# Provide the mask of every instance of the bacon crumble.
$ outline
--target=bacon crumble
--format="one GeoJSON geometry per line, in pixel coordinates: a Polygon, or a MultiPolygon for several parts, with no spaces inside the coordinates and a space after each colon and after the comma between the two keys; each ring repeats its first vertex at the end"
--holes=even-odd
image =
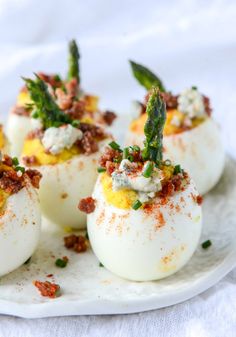
{"type": "Polygon", "coordinates": [[[113,122],[117,117],[117,116],[114,112],[110,111],[105,111],[103,114],[103,118],[107,125],[110,126],[111,126],[113,122]]]}
{"type": "Polygon", "coordinates": [[[52,283],[48,281],[43,282],[41,281],[36,280],[34,283],[35,287],[37,287],[42,296],[51,298],[55,298],[59,296],[60,296],[60,287],[58,284],[52,283]]]}
{"type": "Polygon", "coordinates": [[[86,214],[90,214],[90,213],[94,212],[95,208],[95,199],[92,198],[92,197],[89,197],[81,199],[78,205],[79,210],[86,213],[86,214]]]}
{"type": "Polygon", "coordinates": [[[64,246],[68,249],[72,250],[77,253],[85,252],[87,250],[88,246],[86,238],[84,237],[85,236],[72,234],[64,238],[64,246]]]}

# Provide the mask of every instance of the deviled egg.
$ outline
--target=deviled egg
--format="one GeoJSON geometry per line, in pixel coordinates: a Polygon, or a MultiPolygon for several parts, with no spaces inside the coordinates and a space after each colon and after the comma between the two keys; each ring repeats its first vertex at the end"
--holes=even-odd
{"type": "MultiPolygon", "coordinates": [[[[81,89],[79,65],[79,51],[76,43],[73,39],[69,45],[68,70],[67,76],[64,80],[57,74],[50,75],[43,73],[38,73],[38,76],[47,83],[50,91],[55,97],[60,108],[73,119],[79,119],[87,123],[97,124],[104,126],[110,126],[116,117],[115,113],[111,111],[101,111],[99,107],[99,97],[86,93],[81,89]]],[[[18,95],[16,105],[11,109],[8,120],[7,127],[7,134],[11,144],[11,153],[16,156],[19,156],[22,150],[25,137],[33,128],[38,127],[32,113],[32,102],[27,87],[24,86],[18,95]]]]}
{"type": "Polygon", "coordinates": [[[53,222],[64,227],[83,228],[86,226],[86,216],[77,207],[79,199],[91,193],[97,178],[97,164],[100,152],[109,139],[103,128],[95,125],[72,119],[69,115],[64,113],[59,107],[54,97],[50,94],[44,80],[43,82],[38,76],[35,80],[26,79],[26,85],[31,97],[34,115],[41,127],[30,132],[26,138],[24,144],[21,158],[25,166],[37,168],[43,175],[40,186],[39,193],[41,208],[43,215],[53,222]]]}
{"type": "Polygon", "coordinates": [[[176,272],[188,262],[195,250],[198,244],[202,226],[202,220],[201,199],[193,181],[185,171],[178,165],[173,165],[169,160],[163,161],[162,156],[162,133],[165,120],[165,104],[156,88],[152,90],[147,106],[148,118],[145,125],[145,144],[142,150],[136,145],[127,147],[122,150],[118,144],[113,142],[107,148],[100,160],[100,173],[92,197],[81,200],[78,207],[88,213],[87,225],[89,238],[93,250],[99,261],[109,270],[115,274],[128,280],[141,281],[157,280],[168,276],[176,272]]]}
{"type": "MultiPolygon", "coordinates": [[[[208,98],[200,93],[197,87],[188,88],[178,95],[173,95],[165,90],[163,83],[151,72],[146,68],[131,61],[132,69],[135,77],[148,91],[153,83],[160,86],[161,94],[166,104],[167,110],[167,117],[164,129],[164,138],[163,142],[164,152],[164,157],[181,164],[184,169],[186,169],[194,180],[200,193],[204,194],[213,188],[219,180],[223,172],[225,160],[225,155],[220,133],[219,127],[212,117],[210,103],[208,98]]],[[[143,127],[147,119],[146,104],[149,94],[148,92],[143,104],[136,101],[135,105],[138,116],[135,117],[129,127],[126,143],[142,145],[144,138],[143,127]]]]}
{"type": "Polygon", "coordinates": [[[17,159],[4,155],[0,162],[0,277],[12,271],[20,266],[29,259],[36,249],[40,237],[41,215],[37,190],[39,186],[41,175],[38,171],[29,169],[27,170],[20,166],[17,159]]]}

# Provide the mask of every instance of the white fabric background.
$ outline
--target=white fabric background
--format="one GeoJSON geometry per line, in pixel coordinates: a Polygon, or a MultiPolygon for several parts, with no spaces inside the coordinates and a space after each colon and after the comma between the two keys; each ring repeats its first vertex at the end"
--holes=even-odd
{"type": "MultiPolygon", "coordinates": [[[[33,70],[65,71],[66,43],[72,36],[78,40],[82,51],[82,79],[84,88],[101,95],[102,105],[126,113],[131,99],[141,98],[144,92],[135,82],[130,75],[127,59],[131,58],[148,65],[161,75],[168,88],[178,91],[189,85],[198,85],[202,91],[212,98],[215,118],[221,123],[227,151],[236,157],[235,127],[236,85],[236,1],[208,1],[198,0],[163,1],[147,0],[143,1],[75,0],[53,0],[49,1],[33,0],[0,0],[0,86],[1,90],[0,103],[1,118],[4,119],[21,83],[19,75],[30,76],[33,70]]],[[[236,336],[236,269],[214,287],[202,294],[186,302],[169,308],[140,314],[96,317],[71,317],[29,320],[4,316],[0,316],[0,337],[57,336],[112,336],[117,337],[135,336],[147,337],[152,336],[211,337],[236,336]]]]}

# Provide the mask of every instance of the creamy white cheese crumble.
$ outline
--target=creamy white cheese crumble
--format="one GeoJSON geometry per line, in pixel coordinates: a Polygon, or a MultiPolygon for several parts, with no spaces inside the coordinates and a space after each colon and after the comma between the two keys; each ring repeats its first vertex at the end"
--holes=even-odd
{"type": "Polygon", "coordinates": [[[190,118],[206,116],[204,115],[206,114],[205,109],[203,97],[199,91],[195,88],[189,88],[187,89],[186,89],[179,95],[178,100],[178,110],[185,114],[190,118]]]}
{"type": "Polygon", "coordinates": [[[135,167],[136,163],[132,163],[127,159],[123,159],[121,162],[118,170],[112,173],[112,187],[114,191],[124,188],[128,188],[138,192],[140,202],[145,202],[149,200],[155,196],[155,193],[161,190],[161,182],[162,178],[157,169],[154,169],[151,176],[147,178],[143,176],[143,171],[135,171],[135,167]]]}
{"type": "Polygon", "coordinates": [[[45,132],[42,141],[44,148],[54,155],[58,154],[64,150],[65,149],[70,149],[72,146],[76,141],[81,139],[83,134],[82,134],[81,130],[78,129],[70,125],[64,125],[58,128],[54,127],[48,128],[45,132]]]}

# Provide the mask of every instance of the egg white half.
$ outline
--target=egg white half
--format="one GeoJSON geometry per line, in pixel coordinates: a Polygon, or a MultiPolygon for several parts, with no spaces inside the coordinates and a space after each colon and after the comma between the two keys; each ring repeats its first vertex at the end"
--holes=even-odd
{"type": "Polygon", "coordinates": [[[93,250],[99,261],[109,270],[115,274],[126,279],[137,281],[147,281],[160,279],[168,276],[176,272],[186,264],[194,252],[198,244],[202,226],[202,214],[201,207],[194,201],[193,196],[198,194],[192,181],[186,189],[182,192],[178,192],[174,196],[169,198],[166,204],[156,208],[151,214],[147,213],[141,208],[136,211],[132,209],[128,210],[120,209],[107,203],[104,197],[100,178],[99,177],[92,197],[96,200],[96,208],[94,212],[88,215],[87,223],[90,242],[93,250]]]}
{"type": "Polygon", "coordinates": [[[23,147],[24,141],[27,135],[32,129],[31,119],[29,117],[25,116],[21,116],[14,113],[10,113],[7,123],[6,129],[6,133],[10,143],[10,152],[12,156],[14,156],[19,157],[22,151],[23,147]]]}
{"type": "Polygon", "coordinates": [[[41,172],[43,176],[40,183],[39,195],[40,199],[41,209],[44,216],[54,223],[63,227],[69,227],[78,229],[82,229],[86,227],[86,215],[78,209],[78,204],[81,199],[90,196],[94,187],[97,177],[98,160],[104,147],[110,140],[107,139],[99,143],[99,151],[90,155],[79,154],[64,162],[58,164],[37,166],[36,169],[41,172]]]}
{"type": "Polygon", "coordinates": [[[19,192],[8,197],[6,204],[0,216],[0,277],[14,270],[19,267],[31,257],[35,250],[39,241],[40,236],[41,216],[38,195],[36,190],[32,186],[30,182],[21,190],[19,192]]]}
{"type": "MultiPolygon", "coordinates": [[[[200,194],[204,194],[211,190],[218,182],[223,172],[225,161],[225,154],[222,142],[219,128],[215,121],[211,118],[208,118],[198,126],[190,130],[181,133],[168,136],[165,136],[163,140],[164,152],[164,159],[169,159],[175,163],[181,164],[181,165],[189,174],[194,181],[200,194]]],[[[129,144],[143,146],[144,136],[129,131],[126,140],[126,144],[129,144]]]]}

